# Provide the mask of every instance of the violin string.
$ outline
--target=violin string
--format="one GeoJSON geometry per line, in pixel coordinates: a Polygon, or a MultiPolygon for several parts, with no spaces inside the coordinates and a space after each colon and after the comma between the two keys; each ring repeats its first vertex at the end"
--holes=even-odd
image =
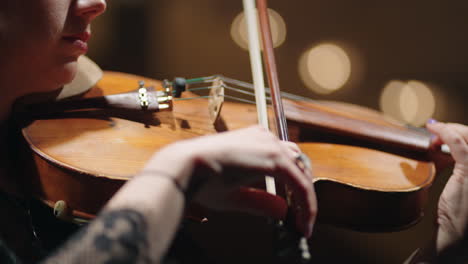
{"type": "Polygon", "coordinates": [[[213,76],[200,77],[196,78],[186,79],[186,81],[188,84],[201,83],[206,83],[211,82],[217,78],[219,76],[217,75],[211,75],[213,76]]]}
{"type": "Polygon", "coordinates": [[[189,91],[193,91],[204,90],[208,90],[214,88],[218,88],[215,86],[203,86],[205,87],[200,87],[190,88],[186,90],[189,91]]]}
{"type": "MultiPolygon", "coordinates": [[[[252,96],[254,96],[254,93],[249,91],[244,90],[234,87],[223,84],[222,87],[224,87],[226,89],[236,92],[252,96]]],[[[188,91],[194,91],[207,90],[215,88],[219,88],[221,86],[217,85],[219,86],[209,86],[190,88],[186,90],[188,91]]]]}
{"type": "MultiPolygon", "coordinates": [[[[218,78],[229,84],[238,86],[240,87],[236,89],[246,88],[245,89],[254,91],[253,90],[254,88],[253,84],[239,80],[231,78],[221,75],[215,75],[211,76],[203,77],[188,79],[186,80],[188,84],[206,83],[211,82],[218,78]]],[[[296,100],[313,102],[317,103],[316,101],[307,97],[297,95],[285,92],[281,92],[282,97],[287,98],[292,100],[296,100]]],[[[269,95],[270,93],[269,88],[265,87],[265,91],[267,95],[269,95]]],[[[270,100],[270,96],[268,96],[267,96],[267,100],[270,100]]]]}
{"type": "MultiPolygon", "coordinates": [[[[255,104],[255,102],[251,100],[241,98],[233,96],[225,95],[223,97],[238,101],[251,104],[255,104]]],[[[212,96],[198,96],[196,97],[178,98],[172,99],[175,101],[192,100],[197,99],[201,99],[212,98],[212,96]]]]}
{"type": "Polygon", "coordinates": [[[224,97],[235,100],[248,103],[252,104],[256,104],[256,102],[251,100],[243,99],[244,98],[235,97],[227,95],[224,95],[224,97]]]}
{"type": "MultiPolygon", "coordinates": [[[[214,75],[210,76],[186,79],[186,83],[192,85],[196,84],[211,83],[217,79],[221,79],[224,83],[222,85],[225,89],[245,95],[254,97],[255,95],[253,91],[254,87],[253,84],[221,75],[214,75]],[[229,85],[235,85],[235,87],[229,85]]],[[[315,102],[314,100],[305,97],[284,92],[281,92],[282,96],[289,99],[315,102]]],[[[243,102],[251,104],[255,104],[255,101],[242,98],[228,95],[224,95],[224,97],[237,101],[243,102]]],[[[219,88],[219,86],[203,86],[201,87],[195,87],[186,89],[189,91],[198,91],[207,90],[215,88],[219,88]]],[[[211,98],[211,96],[197,96],[199,97],[181,98],[173,99],[175,100],[186,100],[204,98],[211,98]]],[[[266,96],[267,101],[271,101],[271,96],[270,96],[266,96]]],[[[270,93],[267,87],[266,94],[269,95],[270,93]]]]}
{"type": "Polygon", "coordinates": [[[213,96],[197,96],[195,97],[190,97],[182,98],[178,98],[172,99],[175,101],[193,100],[195,99],[210,98],[213,96]]]}
{"type": "MultiPolygon", "coordinates": [[[[241,89],[246,87],[242,87],[240,88],[231,86],[224,84],[220,85],[228,90],[246,95],[251,96],[255,96],[254,92],[253,92],[249,90],[241,89]]],[[[207,77],[203,77],[201,78],[191,79],[187,80],[187,83],[196,84],[209,82],[205,80],[214,80],[214,78],[207,77]],[[193,80],[197,80],[198,81],[193,81],[193,80]]],[[[196,91],[207,90],[215,88],[219,88],[221,86],[217,85],[219,86],[204,86],[200,87],[188,88],[187,91],[196,91]]],[[[266,100],[270,100],[269,96],[266,100]]]]}
{"type": "Polygon", "coordinates": [[[237,88],[224,84],[224,87],[229,90],[237,92],[248,95],[253,96],[255,96],[255,93],[253,92],[248,91],[237,88]]]}
{"type": "MultiPolygon", "coordinates": [[[[210,89],[222,87],[228,90],[249,96],[253,97],[256,95],[251,91],[247,90],[236,87],[230,86],[224,83],[220,86],[221,85],[211,86],[207,86],[188,88],[187,91],[195,91],[210,90],[210,89]]],[[[187,80],[187,83],[193,84],[197,84],[211,82],[215,80],[219,76],[213,76],[209,77],[204,77],[191,79],[187,80]]],[[[225,98],[228,98],[234,100],[251,104],[255,104],[255,101],[242,98],[236,96],[228,95],[224,95],[225,98]]],[[[198,97],[181,98],[173,99],[176,100],[184,100],[204,98],[211,98],[211,96],[196,96],[198,97]]],[[[269,96],[266,100],[270,100],[269,96]]]]}

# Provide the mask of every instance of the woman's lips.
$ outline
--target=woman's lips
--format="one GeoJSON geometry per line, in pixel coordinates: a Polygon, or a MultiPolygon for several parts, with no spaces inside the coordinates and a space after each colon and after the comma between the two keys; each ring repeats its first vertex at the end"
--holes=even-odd
{"type": "Polygon", "coordinates": [[[72,45],[79,53],[83,54],[87,52],[88,50],[88,46],[87,42],[89,39],[91,35],[89,32],[84,32],[80,33],[71,35],[67,35],[63,37],[64,40],[72,45]]]}

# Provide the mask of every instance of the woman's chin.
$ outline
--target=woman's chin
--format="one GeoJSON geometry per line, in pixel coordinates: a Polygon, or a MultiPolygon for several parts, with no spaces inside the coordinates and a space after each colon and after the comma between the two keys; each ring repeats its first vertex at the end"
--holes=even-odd
{"type": "Polygon", "coordinates": [[[41,87],[35,91],[37,92],[50,92],[58,89],[71,82],[75,78],[78,68],[78,64],[76,60],[72,62],[68,62],[59,66],[60,67],[54,67],[47,72],[42,74],[38,77],[39,82],[36,84],[41,87]]]}
{"type": "Polygon", "coordinates": [[[57,88],[71,82],[75,77],[77,73],[78,69],[78,63],[77,61],[73,61],[65,64],[62,69],[61,68],[57,74],[58,78],[57,79],[58,84],[57,88]]]}

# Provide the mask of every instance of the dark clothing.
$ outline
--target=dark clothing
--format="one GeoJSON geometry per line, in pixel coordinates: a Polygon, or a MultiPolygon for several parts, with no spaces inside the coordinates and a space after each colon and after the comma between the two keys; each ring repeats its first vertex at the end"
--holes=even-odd
{"type": "MultiPolygon", "coordinates": [[[[53,214],[52,209],[36,201],[23,201],[16,198],[3,192],[0,192],[0,208],[6,212],[0,219],[0,223],[2,227],[0,230],[0,264],[37,263],[44,259],[62,245],[78,230],[83,227],[57,219],[53,214]]],[[[182,228],[178,233],[163,263],[168,264],[203,263],[213,263],[207,261],[201,250],[191,238],[190,234],[182,228]]]]}
{"type": "Polygon", "coordinates": [[[20,262],[16,257],[12,250],[7,247],[3,242],[4,241],[0,240],[0,263],[5,264],[19,264],[20,262]]]}

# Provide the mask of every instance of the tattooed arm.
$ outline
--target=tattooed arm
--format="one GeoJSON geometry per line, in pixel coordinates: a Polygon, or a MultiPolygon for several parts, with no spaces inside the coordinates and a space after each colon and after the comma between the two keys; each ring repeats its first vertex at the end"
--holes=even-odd
{"type": "Polygon", "coordinates": [[[83,229],[73,237],[58,251],[44,262],[44,264],[55,263],[91,263],[95,264],[104,263],[158,263],[163,256],[177,228],[183,209],[183,196],[174,186],[171,182],[164,177],[138,177],[124,186],[103,211],[89,226],[83,229]]]}

